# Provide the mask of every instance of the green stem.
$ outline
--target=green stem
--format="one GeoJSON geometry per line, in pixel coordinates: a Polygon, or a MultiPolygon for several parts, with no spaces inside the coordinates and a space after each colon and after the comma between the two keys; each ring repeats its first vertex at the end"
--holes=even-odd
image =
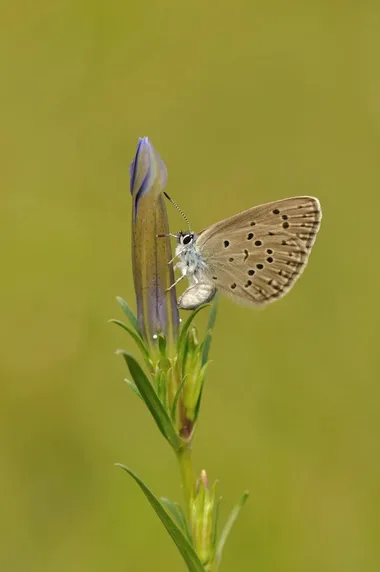
{"type": "Polygon", "coordinates": [[[186,444],[177,453],[177,457],[180,469],[185,505],[185,512],[190,528],[191,526],[191,505],[195,490],[195,477],[191,454],[191,444],[186,444]]]}

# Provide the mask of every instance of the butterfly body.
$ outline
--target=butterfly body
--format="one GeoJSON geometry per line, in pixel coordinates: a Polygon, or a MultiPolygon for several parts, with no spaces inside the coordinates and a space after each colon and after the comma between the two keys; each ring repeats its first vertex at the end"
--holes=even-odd
{"type": "Polygon", "coordinates": [[[177,236],[176,256],[181,260],[177,263],[177,267],[182,270],[182,274],[187,275],[197,280],[202,278],[206,268],[206,264],[196,244],[197,236],[196,234],[189,232],[180,232],[177,236]]]}
{"type": "Polygon", "coordinates": [[[305,267],[321,221],[321,208],[318,200],[313,197],[294,197],[257,206],[212,225],[197,235],[191,232],[180,232],[177,236],[176,256],[180,259],[176,265],[181,271],[182,275],[180,279],[185,276],[189,279],[189,287],[179,299],[179,307],[185,309],[193,309],[203,303],[210,301],[218,290],[231,295],[234,299],[255,305],[259,305],[276,300],[288,292],[305,267]]]}
{"type": "Polygon", "coordinates": [[[216,289],[212,282],[208,276],[208,265],[197,246],[197,235],[190,232],[180,232],[177,236],[176,256],[180,260],[175,266],[181,270],[182,277],[187,276],[189,281],[189,287],[186,291],[186,306],[181,306],[182,296],[179,301],[179,306],[185,309],[194,309],[203,303],[210,301],[216,293],[216,289]]]}

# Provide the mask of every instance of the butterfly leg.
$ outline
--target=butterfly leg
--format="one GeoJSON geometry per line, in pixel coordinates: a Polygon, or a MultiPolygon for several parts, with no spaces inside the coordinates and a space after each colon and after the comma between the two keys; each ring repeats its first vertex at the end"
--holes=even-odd
{"type": "Polygon", "coordinates": [[[167,233],[169,234],[157,234],[156,237],[157,238],[172,237],[177,238],[177,235],[172,233],[167,233]]]}
{"type": "Polygon", "coordinates": [[[170,287],[165,290],[167,292],[169,291],[179,283],[185,276],[185,274],[182,274],[170,287]]]}
{"type": "MultiPolygon", "coordinates": [[[[179,253],[175,255],[168,263],[168,265],[172,264],[173,263],[175,259],[179,257],[181,253],[179,253]]],[[[174,268],[175,268],[178,266],[176,265],[174,268]]]]}

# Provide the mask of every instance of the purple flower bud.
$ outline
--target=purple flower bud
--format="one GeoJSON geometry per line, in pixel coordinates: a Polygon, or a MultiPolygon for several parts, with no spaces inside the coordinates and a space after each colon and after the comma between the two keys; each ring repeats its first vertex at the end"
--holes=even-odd
{"type": "Polygon", "coordinates": [[[138,320],[141,330],[149,345],[154,346],[158,334],[164,333],[170,345],[176,339],[179,321],[175,288],[166,291],[174,282],[174,275],[172,265],[167,263],[172,259],[170,237],[158,238],[157,235],[169,233],[166,210],[162,193],[167,180],[167,171],[164,163],[148,139],[144,137],[139,139],[136,154],[130,169],[130,187],[133,201],[132,210],[132,256],[138,320]]]}

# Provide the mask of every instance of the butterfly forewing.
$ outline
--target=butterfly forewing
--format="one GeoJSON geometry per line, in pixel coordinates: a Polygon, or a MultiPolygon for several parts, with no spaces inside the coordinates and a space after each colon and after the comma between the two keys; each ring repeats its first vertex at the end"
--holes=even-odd
{"type": "Polygon", "coordinates": [[[209,227],[200,234],[197,240],[197,246],[201,255],[207,262],[206,275],[219,289],[248,302],[260,304],[272,301],[282,296],[290,289],[305,267],[321,221],[321,212],[319,201],[312,197],[294,197],[254,207],[209,227]]]}

